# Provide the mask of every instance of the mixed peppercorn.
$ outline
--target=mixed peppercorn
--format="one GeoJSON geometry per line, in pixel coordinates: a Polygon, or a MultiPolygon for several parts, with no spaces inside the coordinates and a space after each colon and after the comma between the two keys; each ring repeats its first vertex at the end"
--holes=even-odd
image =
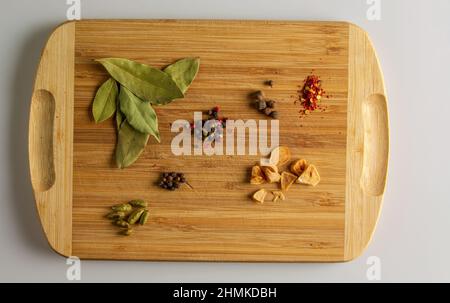
{"type": "Polygon", "coordinates": [[[216,106],[210,110],[206,113],[207,115],[207,119],[203,119],[200,124],[191,123],[190,127],[195,137],[202,140],[202,141],[207,140],[213,140],[218,141],[222,140],[223,136],[223,129],[226,128],[226,123],[228,118],[220,117],[220,106],[216,106]]]}

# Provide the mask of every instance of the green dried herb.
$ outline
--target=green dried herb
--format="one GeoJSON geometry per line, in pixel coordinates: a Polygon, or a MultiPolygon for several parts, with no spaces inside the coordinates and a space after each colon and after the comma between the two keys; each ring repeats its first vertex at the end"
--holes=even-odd
{"type": "Polygon", "coordinates": [[[128,123],[136,130],[142,133],[149,134],[155,137],[155,138],[160,143],[160,137],[158,127],[158,120],[156,114],[154,110],[149,103],[144,102],[137,97],[129,90],[125,87],[122,86],[120,92],[119,96],[120,104],[120,108],[122,112],[125,116],[128,123]]]}
{"type": "Polygon", "coordinates": [[[116,120],[116,127],[117,131],[119,131],[121,127],[123,122],[124,122],[125,118],[123,114],[120,109],[119,97],[118,99],[117,97],[117,101],[116,120]]]}
{"type": "Polygon", "coordinates": [[[149,66],[126,59],[118,58],[104,58],[104,59],[95,60],[103,65],[112,77],[123,86],[127,88],[137,96],[145,101],[148,101],[156,105],[162,105],[170,103],[173,99],[185,97],[178,86],[170,76],[161,70],[153,68],[149,66]]]}
{"type": "Polygon", "coordinates": [[[160,138],[157,115],[150,104],[161,105],[170,103],[173,99],[182,98],[198,73],[200,62],[199,58],[188,58],[182,59],[169,66],[163,71],[127,59],[117,58],[104,58],[96,61],[103,65],[112,77],[101,86],[97,92],[93,105],[93,113],[96,123],[106,120],[116,112],[116,126],[118,133],[118,141],[116,149],[116,163],[119,168],[125,168],[135,162],[146,146],[150,133],[160,143],[160,138]]]}
{"type": "Polygon", "coordinates": [[[132,206],[130,204],[126,203],[122,204],[119,204],[112,207],[110,208],[114,211],[123,212],[128,212],[132,210],[132,206]]]}
{"type": "Polygon", "coordinates": [[[92,110],[93,116],[96,123],[102,122],[108,119],[113,115],[116,110],[116,100],[118,93],[118,87],[116,81],[111,78],[105,82],[101,85],[97,92],[93,103],[92,110]]]}
{"type": "Polygon", "coordinates": [[[148,210],[145,210],[142,214],[139,220],[139,224],[141,225],[145,225],[146,224],[148,220],[149,214],[148,210]]]}
{"type": "Polygon", "coordinates": [[[144,201],[139,199],[140,200],[133,200],[128,203],[130,204],[134,207],[145,208],[147,208],[148,205],[147,202],[144,201]]]}
{"type": "Polygon", "coordinates": [[[118,137],[118,141],[116,149],[115,157],[116,163],[118,168],[125,168],[129,166],[135,162],[143,151],[147,143],[149,138],[149,134],[144,134],[135,130],[128,122],[129,121],[124,121],[119,131],[118,137]]]}
{"type": "Polygon", "coordinates": [[[165,68],[164,72],[170,75],[174,81],[179,87],[183,94],[186,92],[198,73],[200,64],[200,58],[184,58],[165,68]]]}
{"type": "Polygon", "coordinates": [[[129,216],[127,221],[128,221],[129,224],[132,225],[138,222],[142,214],[144,213],[145,209],[140,209],[133,211],[129,216]]]}

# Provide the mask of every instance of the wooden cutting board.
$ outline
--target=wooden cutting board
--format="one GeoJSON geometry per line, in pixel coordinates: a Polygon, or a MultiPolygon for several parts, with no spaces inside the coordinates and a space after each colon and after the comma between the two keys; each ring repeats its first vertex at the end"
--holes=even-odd
{"type": "Polygon", "coordinates": [[[379,216],[386,179],[389,143],[387,103],[382,73],[373,47],[366,33],[355,25],[343,22],[232,21],[183,20],[85,20],[63,24],[52,33],[42,55],[31,104],[29,139],[29,154],[32,183],[39,215],[51,248],[65,256],[76,256],[85,259],[165,260],[315,262],[349,261],[360,255],[369,243],[379,216]],[[248,184],[249,170],[261,156],[173,156],[169,145],[176,134],[170,132],[170,123],[178,119],[193,120],[193,111],[205,111],[219,104],[224,115],[231,119],[266,119],[249,105],[248,93],[263,88],[267,95],[276,100],[280,116],[280,144],[290,147],[295,158],[305,158],[318,167],[323,181],[316,187],[296,185],[287,194],[287,200],[281,203],[254,204],[248,197],[260,187],[248,184]],[[200,72],[185,98],[156,109],[160,121],[161,145],[151,139],[144,153],[134,165],[124,170],[117,169],[113,163],[116,135],[113,120],[96,125],[89,110],[96,90],[109,75],[94,59],[108,57],[124,57],[157,67],[162,67],[190,55],[202,58],[200,72]],[[150,222],[128,237],[117,235],[117,229],[104,218],[110,206],[138,198],[149,201],[151,212],[150,222]],[[321,76],[325,90],[331,96],[323,102],[328,109],[300,118],[298,104],[294,103],[297,89],[312,71],[321,76]],[[194,188],[168,193],[154,185],[162,171],[183,171],[194,188]],[[273,88],[264,87],[263,81],[274,80],[273,88]]]}

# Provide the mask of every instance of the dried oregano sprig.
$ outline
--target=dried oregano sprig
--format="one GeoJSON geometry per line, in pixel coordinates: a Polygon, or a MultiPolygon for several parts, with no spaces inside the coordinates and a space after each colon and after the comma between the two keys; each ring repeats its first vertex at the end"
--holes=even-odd
{"type": "Polygon", "coordinates": [[[144,225],[147,223],[149,216],[148,205],[146,201],[140,200],[133,200],[127,203],[121,204],[116,205],[111,207],[112,211],[107,214],[106,218],[110,219],[114,225],[121,228],[119,234],[129,236],[133,233],[132,225],[144,225]]]}

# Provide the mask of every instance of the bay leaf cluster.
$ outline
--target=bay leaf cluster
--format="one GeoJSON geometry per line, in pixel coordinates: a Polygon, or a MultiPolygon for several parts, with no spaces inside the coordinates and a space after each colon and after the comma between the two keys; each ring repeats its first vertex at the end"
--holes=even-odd
{"type": "Polygon", "coordinates": [[[157,142],[161,141],[158,123],[158,118],[153,106],[162,106],[168,104],[176,99],[183,98],[198,73],[200,62],[199,58],[184,58],[168,66],[162,70],[124,58],[104,58],[96,61],[104,67],[110,76],[97,90],[92,107],[92,113],[96,123],[100,123],[114,116],[118,137],[115,153],[115,161],[118,168],[126,168],[135,162],[143,152],[151,135],[157,142]]]}

